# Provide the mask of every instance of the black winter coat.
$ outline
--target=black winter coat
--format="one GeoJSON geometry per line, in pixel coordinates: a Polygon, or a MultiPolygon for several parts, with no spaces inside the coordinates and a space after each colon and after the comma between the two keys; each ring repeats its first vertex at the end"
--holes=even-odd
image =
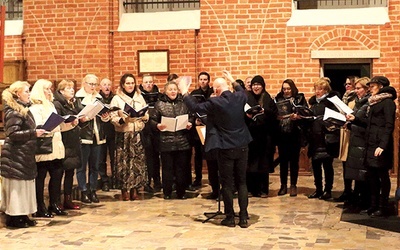
{"type": "Polygon", "coordinates": [[[264,114],[258,115],[255,119],[246,118],[246,123],[253,139],[249,144],[248,165],[248,172],[267,172],[273,168],[273,157],[275,152],[276,138],[278,130],[278,123],[277,119],[278,111],[275,103],[267,91],[263,91],[260,95],[256,95],[252,92],[248,94],[248,104],[252,107],[258,104],[264,109],[264,114]]]}
{"type": "Polygon", "coordinates": [[[35,129],[36,125],[33,116],[25,104],[18,102],[10,96],[6,97],[3,92],[4,116],[4,128],[6,136],[4,144],[2,147],[1,156],[1,163],[0,168],[2,176],[9,179],[26,180],[34,180],[37,174],[37,168],[35,159],[36,145],[36,138],[37,140],[35,129]]]}
{"type": "MultiPolygon", "coordinates": [[[[81,167],[81,155],[82,155],[80,146],[81,142],[80,137],[80,127],[76,125],[73,129],[66,131],[61,132],[62,136],[62,140],[64,145],[65,151],[65,156],[63,160],[63,166],[64,170],[75,169],[81,167]]],[[[82,105],[80,104],[80,100],[76,99],[75,100],[72,106],[65,98],[59,91],[55,91],[54,96],[54,100],[53,102],[58,114],[62,116],[69,115],[77,115],[82,108],[82,105]]]]}
{"type": "MultiPolygon", "coordinates": [[[[364,164],[366,149],[366,128],[367,124],[361,124],[357,125],[353,123],[349,123],[348,128],[351,130],[350,135],[348,150],[348,154],[347,158],[346,163],[345,179],[349,179],[363,181],[365,180],[366,168],[364,164]]],[[[353,115],[360,119],[365,119],[367,111],[369,94],[361,99],[356,98],[355,102],[354,111],[353,115]]]]}
{"type": "MultiPolygon", "coordinates": [[[[160,96],[154,107],[154,111],[151,115],[150,121],[153,130],[158,131],[157,124],[161,122],[161,117],[176,117],[180,115],[187,114],[189,113],[187,106],[185,104],[181,95],[178,95],[176,99],[171,101],[165,94],[160,96]]],[[[172,132],[164,131],[166,132],[160,132],[159,141],[160,152],[187,150],[191,148],[189,141],[189,130],[183,128],[183,130],[172,132]]],[[[189,122],[194,123],[193,117],[189,117],[189,122]]]]}
{"type": "Polygon", "coordinates": [[[339,154],[340,128],[334,127],[330,124],[322,120],[326,107],[336,111],[339,110],[326,98],[331,97],[339,94],[332,91],[318,103],[316,97],[317,96],[312,96],[309,101],[310,108],[316,118],[310,122],[307,135],[309,144],[308,151],[308,156],[312,158],[313,160],[326,158],[333,157],[333,158],[338,157],[339,154]]]}
{"type": "Polygon", "coordinates": [[[390,86],[381,88],[376,97],[381,97],[378,102],[374,103],[370,102],[372,97],[369,98],[369,105],[366,120],[356,118],[354,122],[357,124],[367,123],[366,136],[366,154],[365,165],[368,167],[375,167],[391,169],[393,166],[393,134],[395,119],[396,106],[393,100],[397,98],[396,90],[390,86]],[[384,150],[380,156],[376,157],[373,155],[378,146],[384,150]]]}

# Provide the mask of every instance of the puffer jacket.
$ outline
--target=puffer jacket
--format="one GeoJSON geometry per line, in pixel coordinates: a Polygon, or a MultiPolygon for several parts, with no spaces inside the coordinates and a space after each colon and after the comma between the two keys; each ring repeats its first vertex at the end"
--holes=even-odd
{"type": "MultiPolygon", "coordinates": [[[[81,127],[80,135],[82,144],[93,144],[95,143],[99,145],[106,143],[105,131],[104,133],[103,123],[109,121],[109,119],[104,121],[97,115],[95,118],[85,122],[80,122],[79,126],[81,127]]],[[[97,100],[95,99],[102,101],[102,96],[96,92],[92,94],[88,94],[83,87],[75,93],[75,98],[79,100],[83,106],[93,103],[97,100]]]]}
{"type": "Polygon", "coordinates": [[[110,112],[111,121],[114,125],[115,131],[120,132],[139,132],[143,130],[145,125],[145,121],[147,122],[149,118],[148,112],[146,112],[142,119],[134,119],[130,122],[120,122],[121,118],[125,118],[128,116],[121,111],[125,109],[124,108],[126,102],[128,104],[136,110],[139,110],[146,106],[146,102],[141,94],[137,92],[134,93],[133,98],[130,97],[123,92],[121,88],[118,88],[115,95],[112,100],[110,104],[111,107],[118,107],[122,110],[115,112],[110,112]]]}
{"type": "Polygon", "coordinates": [[[35,129],[36,125],[33,116],[26,105],[19,102],[12,97],[12,95],[6,89],[3,93],[4,117],[4,127],[6,136],[4,144],[2,147],[0,164],[1,176],[11,179],[26,180],[34,180],[37,174],[37,170],[35,158],[36,144],[36,134],[35,129]]]}
{"type": "MultiPolygon", "coordinates": [[[[43,136],[48,137],[52,137],[52,153],[48,154],[37,154],[35,158],[36,158],[36,162],[53,161],[51,160],[62,159],[65,157],[65,150],[64,145],[62,141],[61,132],[60,126],[55,127],[51,132],[43,136]]],[[[32,104],[29,108],[34,117],[36,125],[43,125],[51,114],[52,112],[57,113],[57,112],[52,102],[51,107],[47,108],[42,104],[32,104]]]]}
{"type": "MultiPolygon", "coordinates": [[[[178,95],[176,99],[172,100],[165,95],[161,95],[155,105],[155,109],[152,115],[150,120],[152,129],[158,130],[157,124],[161,122],[161,117],[174,117],[185,114],[189,114],[188,108],[185,104],[181,95],[178,95]]],[[[190,145],[188,135],[189,137],[189,130],[183,128],[183,130],[172,132],[164,131],[166,132],[160,132],[160,152],[176,151],[185,150],[189,150],[191,146],[190,145]]],[[[189,122],[194,123],[194,118],[189,116],[189,122]]]]}
{"type": "MultiPolygon", "coordinates": [[[[62,139],[65,149],[65,157],[63,161],[63,166],[64,170],[80,168],[81,164],[81,147],[77,146],[81,144],[80,135],[80,126],[73,126],[72,123],[61,123],[61,129],[62,139]]],[[[82,108],[80,102],[76,99],[71,105],[60,92],[56,91],[54,94],[54,104],[58,114],[62,116],[69,115],[77,115],[82,108]]]]}
{"type": "MultiPolygon", "coordinates": [[[[353,123],[349,123],[348,128],[351,132],[350,131],[350,135],[346,165],[345,178],[348,179],[364,181],[365,179],[366,167],[364,164],[366,149],[366,140],[365,142],[366,134],[366,123],[361,123],[357,125],[353,123]]],[[[368,105],[368,101],[369,95],[368,95],[360,99],[356,98],[355,102],[354,111],[353,115],[361,119],[365,120],[368,105]]]]}
{"type": "Polygon", "coordinates": [[[331,126],[328,122],[323,121],[323,117],[324,113],[326,107],[338,112],[338,109],[326,98],[331,97],[339,94],[331,90],[319,103],[316,99],[316,96],[312,96],[309,101],[310,108],[316,118],[310,122],[307,135],[309,143],[308,156],[314,159],[322,159],[332,157],[338,157],[339,153],[340,128],[331,126]]]}

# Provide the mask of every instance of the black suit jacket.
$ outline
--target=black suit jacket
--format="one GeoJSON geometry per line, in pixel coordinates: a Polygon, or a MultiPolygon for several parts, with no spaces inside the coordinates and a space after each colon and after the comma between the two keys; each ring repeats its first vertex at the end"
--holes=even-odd
{"type": "Polygon", "coordinates": [[[184,101],[188,108],[194,112],[203,113],[207,114],[206,134],[205,145],[205,151],[207,152],[213,149],[229,149],[243,147],[247,146],[252,139],[248,129],[245,123],[244,106],[247,101],[247,96],[241,85],[236,85],[235,88],[236,92],[232,93],[231,91],[225,91],[218,97],[211,97],[206,102],[198,103],[194,96],[186,95],[185,94],[184,101]]]}

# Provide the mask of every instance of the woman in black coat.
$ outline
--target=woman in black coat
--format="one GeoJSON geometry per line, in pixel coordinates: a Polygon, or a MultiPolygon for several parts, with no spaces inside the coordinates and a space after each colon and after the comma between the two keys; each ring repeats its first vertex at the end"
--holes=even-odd
{"type": "MultiPolygon", "coordinates": [[[[62,139],[65,149],[65,157],[62,163],[64,171],[64,201],[63,203],[64,209],[80,209],[79,205],[72,202],[72,194],[74,171],[81,166],[81,155],[82,157],[81,148],[76,145],[80,145],[80,129],[78,125],[79,123],[78,119],[76,119],[69,123],[65,123],[61,124],[62,139]]],[[[54,94],[54,102],[53,102],[58,114],[62,116],[71,115],[77,115],[82,108],[80,103],[81,102],[74,98],[74,83],[69,80],[62,80],[57,86],[57,90],[54,94]]]]}
{"type": "Polygon", "coordinates": [[[30,101],[29,84],[26,82],[17,81],[8,88],[3,91],[2,97],[4,108],[4,128],[6,136],[4,144],[2,147],[0,169],[2,178],[1,199],[0,211],[3,211],[6,215],[6,226],[14,228],[25,228],[36,225],[36,221],[29,219],[28,214],[36,213],[37,205],[35,192],[35,178],[37,174],[37,168],[35,159],[36,145],[37,137],[41,136],[45,131],[44,129],[35,129],[36,125],[33,116],[28,108],[30,101]]]}
{"type": "Polygon", "coordinates": [[[281,90],[275,98],[275,103],[281,103],[289,101],[292,109],[288,111],[286,116],[278,116],[279,124],[279,140],[277,141],[279,153],[280,173],[281,188],[278,192],[278,195],[285,195],[287,192],[287,184],[289,165],[290,167],[290,196],[297,196],[297,184],[299,168],[299,160],[301,145],[301,135],[300,122],[297,118],[293,104],[297,106],[308,106],[304,94],[298,93],[298,89],[292,79],[285,79],[282,84],[281,90]]]}
{"type": "Polygon", "coordinates": [[[275,151],[275,137],[277,130],[277,117],[278,111],[275,103],[268,92],[265,89],[265,83],[263,77],[257,74],[251,81],[251,92],[249,92],[248,101],[249,106],[253,107],[257,105],[261,106],[263,112],[253,115],[247,114],[246,122],[253,140],[249,145],[247,177],[247,184],[249,192],[254,196],[259,197],[268,197],[269,191],[269,170],[273,168],[273,159],[275,151]]]}
{"type": "Polygon", "coordinates": [[[371,194],[371,206],[366,210],[361,212],[367,213],[373,217],[379,217],[386,216],[388,212],[388,202],[391,184],[390,183],[389,171],[393,165],[393,135],[396,107],[394,101],[397,97],[396,90],[390,86],[389,80],[383,76],[376,76],[368,83],[371,95],[369,99],[369,106],[367,110],[367,115],[364,121],[353,115],[348,115],[348,119],[356,124],[361,124],[366,121],[367,126],[366,133],[366,152],[365,165],[367,166],[368,178],[371,194]]]}
{"type": "Polygon", "coordinates": [[[186,175],[187,171],[185,168],[190,166],[187,164],[190,160],[190,150],[191,148],[188,136],[194,119],[189,117],[189,121],[184,129],[173,132],[169,131],[165,131],[167,125],[162,123],[162,117],[167,117],[174,118],[181,115],[188,115],[189,111],[185,104],[184,104],[182,96],[178,93],[178,88],[175,82],[171,81],[166,84],[164,88],[165,94],[161,95],[155,105],[154,111],[151,115],[151,120],[150,120],[152,128],[160,131],[159,143],[162,167],[162,178],[164,199],[171,199],[172,189],[175,176],[177,199],[186,199],[185,193],[185,189],[188,184],[186,180],[186,175]]]}
{"type": "Polygon", "coordinates": [[[339,155],[339,141],[340,129],[332,124],[325,122],[323,119],[325,108],[329,108],[333,110],[338,111],[334,105],[326,98],[336,96],[336,92],[331,91],[330,83],[326,78],[322,78],[314,83],[315,95],[310,98],[309,103],[311,109],[316,119],[311,121],[308,142],[309,140],[308,155],[312,160],[312,164],[314,179],[314,181],[316,188],[315,192],[309,195],[308,198],[319,198],[325,200],[330,199],[332,196],[331,192],[333,187],[334,174],[333,165],[333,159],[339,155]],[[322,164],[325,176],[325,187],[323,190],[322,177],[322,170],[321,166],[322,164]]]}
{"type": "MultiPolygon", "coordinates": [[[[350,180],[355,180],[355,185],[350,202],[356,210],[361,208],[364,209],[369,207],[369,189],[366,180],[366,174],[367,170],[364,164],[365,154],[366,123],[360,126],[353,123],[348,123],[347,128],[351,131],[349,141],[347,158],[345,162],[345,174],[344,178],[350,180]]],[[[365,119],[368,105],[368,98],[371,96],[368,92],[368,87],[366,84],[371,80],[367,77],[363,77],[355,81],[355,92],[356,94],[355,105],[353,109],[353,115],[361,119],[365,119]]]]}

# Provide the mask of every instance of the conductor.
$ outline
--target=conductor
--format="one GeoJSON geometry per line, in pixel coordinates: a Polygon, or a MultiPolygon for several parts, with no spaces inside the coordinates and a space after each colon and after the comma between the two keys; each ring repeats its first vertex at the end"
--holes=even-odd
{"type": "Polygon", "coordinates": [[[217,148],[217,157],[225,212],[226,218],[221,221],[222,226],[235,227],[233,203],[233,187],[236,186],[238,191],[239,213],[239,226],[246,229],[248,225],[247,219],[248,215],[247,209],[248,205],[248,193],[246,183],[246,170],[248,154],[248,144],[252,139],[244,120],[244,106],[247,101],[247,96],[244,90],[232,77],[228,71],[223,71],[225,77],[231,82],[235,92],[230,91],[227,81],[223,78],[218,78],[213,82],[213,87],[216,97],[209,98],[206,102],[201,103],[197,103],[196,99],[188,94],[189,85],[183,80],[179,81],[179,88],[184,98],[184,102],[191,111],[201,113],[207,114],[206,134],[205,143],[205,151],[207,152],[217,148]]]}

